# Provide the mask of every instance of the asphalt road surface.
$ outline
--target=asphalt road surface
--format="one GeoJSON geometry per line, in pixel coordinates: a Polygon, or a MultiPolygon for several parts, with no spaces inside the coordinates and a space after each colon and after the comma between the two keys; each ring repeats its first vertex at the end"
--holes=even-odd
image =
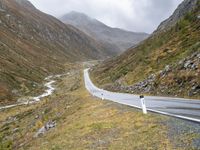
{"type": "MultiPolygon", "coordinates": [[[[200,100],[195,100],[179,98],[163,97],[150,96],[146,96],[145,99],[146,106],[148,111],[166,115],[175,117],[200,123],[200,100]]],[[[101,89],[95,86],[90,79],[88,71],[90,69],[85,69],[84,72],[85,87],[92,95],[99,98],[108,100],[122,104],[134,107],[141,109],[141,102],[139,96],[130,94],[112,92],[101,89]]]]}

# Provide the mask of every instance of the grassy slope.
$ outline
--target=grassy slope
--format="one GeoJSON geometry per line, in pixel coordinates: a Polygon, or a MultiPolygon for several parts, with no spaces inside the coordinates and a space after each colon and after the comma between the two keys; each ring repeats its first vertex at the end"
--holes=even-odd
{"type": "MultiPolygon", "coordinates": [[[[82,69],[78,71],[76,70],[81,68],[79,66],[71,70],[71,75],[63,77],[57,81],[56,86],[57,90],[53,95],[34,105],[20,107],[2,111],[0,111],[0,149],[29,149],[36,150],[40,149],[45,150],[76,149],[109,149],[113,150],[152,149],[167,149],[165,150],[178,149],[183,150],[192,149],[193,145],[193,141],[199,137],[199,133],[192,130],[189,133],[187,127],[183,134],[180,129],[175,129],[178,134],[174,134],[173,128],[178,124],[172,124],[172,132],[167,124],[170,122],[168,117],[150,114],[144,116],[141,112],[132,108],[114,103],[100,100],[93,97],[86,91],[82,77],[82,69]],[[50,130],[43,135],[37,138],[33,138],[36,132],[49,120],[55,120],[57,124],[56,128],[50,130]]],[[[180,124],[184,126],[183,122],[179,120],[180,124]]]]}
{"type": "MultiPolygon", "coordinates": [[[[196,18],[199,13],[199,4],[197,8],[194,12],[189,13],[174,26],[170,29],[164,32],[157,33],[153,35],[138,46],[136,48],[130,49],[126,52],[120,56],[113,59],[109,60],[98,66],[92,72],[92,76],[95,82],[100,85],[111,84],[117,81],[124,85],[131,85],[140,81],[144,80],[147,76],[151,74],[159,71],[163,69],[166,65],[175,64],[179,61],[195,52],[200,52],[200,20],[196,18]]],[[[200,75],[195,77],[198,84],[200,80],[200,75]]],[[[192,74],[199,72],[200,66],[198,66],[198,70],[192,74]]]]}
{"type": "Polygon", "coordinates": [[[77,29],[69,25],[68,26],[51,16],[43,13],[38,10],[31,5],[27,6],[19,3],[15,0],[1,0],[0,5],[1,11],[0,20],[0,104],[15,102],[19,96],[29,94],[35,87],[39,87],[43,80],[47,75],[62,72],[64,68],[63,64],[71,62],[80,61],[91,59],[96,59],[102,56],[107,56],[106,52],[100,44],[77,29]]]}
{"type": "Polygon", "coordinates": [[[0,129],[0,149],[47,149],[117,149],[138,149],[142,147],[145,149],[171,149],[171,145],[167,136],[167,127],[162,123],[166,118],[162,119],[158,116],[149,115],[143,116],[141,112],[128,107],[109,102],[99,101],[95,98],[90,96],[83,85],[82,73],[78,71],[72,71],[71,75],[58,80],[56,85],[57,89],[56,93],[42,102],[26,107],[21,107],[3,111],[0,112],[0,129]],[[56,120],[57,124],[56,128],[51,130],[41,137],[37,138],[33,138],[33,136],[37,131],[41,127],[49,120],[56,120]],[[11,121],[11,119],[16,117],[16,121],[11,121]]]}

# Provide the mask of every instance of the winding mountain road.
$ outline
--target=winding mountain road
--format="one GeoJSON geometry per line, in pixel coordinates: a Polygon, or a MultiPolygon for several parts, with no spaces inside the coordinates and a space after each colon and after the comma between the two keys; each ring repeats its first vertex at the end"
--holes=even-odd
{"type": "MultiPolygon", "coordinates": [[[[148,111],[157,113],[183,119],[188,120],[195,122],[200,123],[200,100],[195,100],[179,98],[163,97],[149,96],[145,96],[145,101],[147,108],[148,111]]],[[[112,92],[101,89],[95,86],[90,79],[88,71],[90,69],[85,69],[84,72],[85,87],[92,95],[102,99],[110,100],[111,101],[130,106],[141,109],[141,103],[138,95],[136,95],[121,93],[112,92]]]]}

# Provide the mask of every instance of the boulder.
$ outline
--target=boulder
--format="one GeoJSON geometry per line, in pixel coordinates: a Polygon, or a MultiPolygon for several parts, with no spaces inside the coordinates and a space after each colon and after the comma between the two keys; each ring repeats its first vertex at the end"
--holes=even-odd
{"type": "Polygon", "coordinates": [[[193,61],[189,60],[185,62],[184,67],[186,69],[190,68],[188,67],[193,63],[191,62],[193,61]]]}
{"type": "Polygon", "coordinates": [[[38,137],[41,136],[51,129],[56,127],[56,122],[54,121],[50,121],[46,123],[43,127],[38,130],[38,131],[34,136],[34,137],[38,137]]]}
{"type": "Polygon", "coordinates": [[[198,55],[197,53],[197,58],[199,58],[200,60],[200,52],[198,55]]]}

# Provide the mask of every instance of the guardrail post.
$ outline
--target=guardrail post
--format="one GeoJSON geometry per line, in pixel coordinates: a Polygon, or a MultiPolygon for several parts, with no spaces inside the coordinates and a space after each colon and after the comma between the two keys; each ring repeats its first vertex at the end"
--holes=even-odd
{"type": "Polygon", "coordinates": [[[102,92],[101,95],[101,99],[104,100],[104,96],[102,92]]]}
{"type": "Polygon", "coordinates": [[[27,107],[29,105],[30,101],[28,98],[26,105],[27,103],[27,107]]]}
{"type": "Polygon", "coordinates": [[[142,107],[143,114],[147,114],[147,108],[146,110],[145,100],[143,95],[140,95],[140,99],[142,107]]]}

